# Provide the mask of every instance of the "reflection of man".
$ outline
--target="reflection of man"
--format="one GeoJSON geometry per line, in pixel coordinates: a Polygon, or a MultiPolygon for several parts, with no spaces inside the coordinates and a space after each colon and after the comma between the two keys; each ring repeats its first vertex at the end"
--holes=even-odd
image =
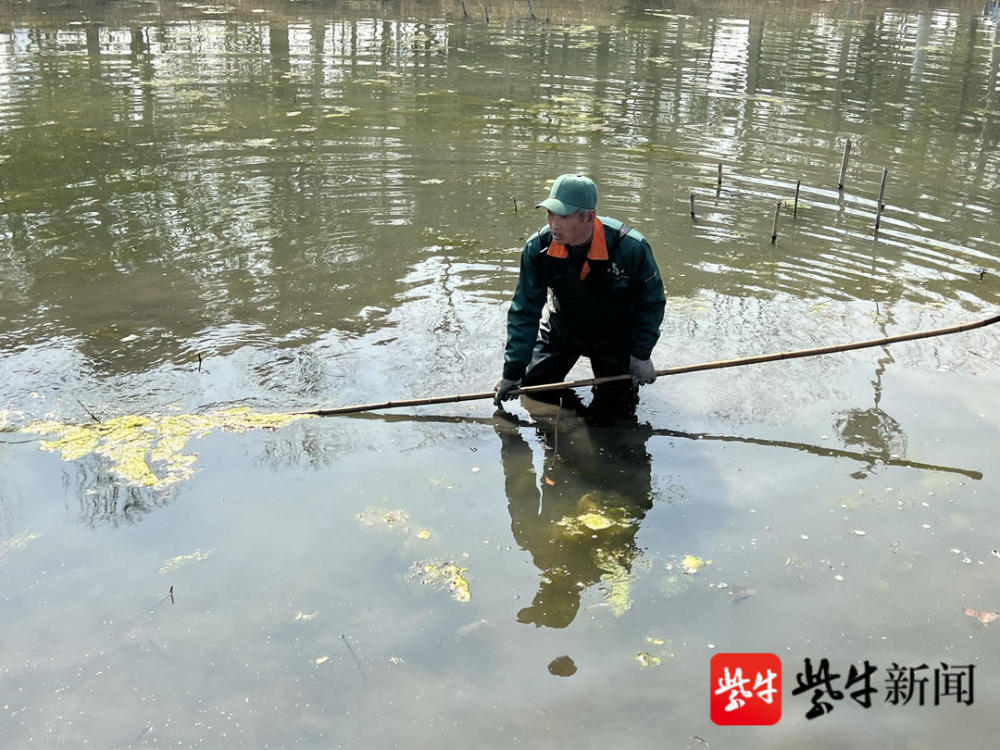
{"type": "Polygon", "coordinates": [[[495,386],[495,404],[514,397],[514,388],[562,381],[580,356],[588,357],[596,378],[630,374],[633,379],[598,386],[594,392],[595,403],[607,402],[615,411],[623,404],[634,408],[639,385],[653,382],[657,375],[650,356],[659,336],[665,305],[664,285],[647,239],[614,218],[596,216],[598,193],[595,183],[583,175],[563,174],[554,181],[549,197],[537,206],[547,209],[547,225],[530,238],[522,251],[519,280],[508,315],[508,334],[502,378],[495,386]]]}
{"type": "Polygon", "coordinates": [[[530,554],[542,577],[532,604],[518,612],[518,622],[562,628],[571,624],[579,608],[582,590],[602,580],[610,606],[625,606],[631,564],[637,553],[635,537],[642,519],[652,505],[650,460],[644,445],[652,429],[631,419],[615,422],[591,420],[585,410],[554,407],[525,398],[546,451],[541,479],[535,473],[532,450],[506,412],[498,411],[494,423],[500,438],[512,530],[517,543],[530,554]]]}

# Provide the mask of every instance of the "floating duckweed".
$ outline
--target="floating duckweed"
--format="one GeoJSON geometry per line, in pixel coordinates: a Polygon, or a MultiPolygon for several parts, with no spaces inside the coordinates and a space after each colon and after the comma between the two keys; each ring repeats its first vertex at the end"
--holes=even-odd
{"type": "Polygon", "coordinates": [[[471,598],[470,586],[464,575],[468,570],[452,562],[444,563],[438,563],[427,561],[422,561],[413,564],[410,577],[424,584],[430,584],[449,591],[455,600],[461,602],[469,602],[471,598]]]}
{"type": "Polygon", "coordinates": [[[588,509],[575,516],[566,516],[556,523],[567,531],[563,532],[569,536],[584,534],[595,531],[602,531],[613,527],[626,528],[630,526],[629,519],[623,508],[598,509],[588,509]]]}
{"type": "Polygon", "coordinates": [[[252,429],[275,429],[309,415],[273,414],[252,413],[246,406],[206,414],[150,415],[126,415],[99,422],[77,425],[48,421],[36,421],[25,426],[20,431],[55,437],[38,441],[42,450],[60,453],[62,459],[68,461],[78,460],[92,454],[102,455],[110,460],[112,470],[128,484],[159,488],[189,478],[193,473],[197,454],[185,454],[183,450],[192,438],[204,436],[214,429],[242,432],[252,429]]]}
{"type": "Polygon", "coordinates": [[[413,529],[409,524],[410,516],[404,509],[387,509],[383,507],[369,507],[356,514],[356,518],[361,525],[368,527],[395,529],[421,540],[431,539],[433,533],[430,529],[424,528],[413,529]]]}
{"type": "Polygon", "coordinates": [[[660,666],[662,662],[661,658],[651,654],[645,650],[637,653],[634,657],[639,663],[642,668],[648,668],[660,666]]]}
{"type": "Polygon", "coordinates": [[[598,567],[605,572],[601,576],[606,603],[616,617],[620,617],[631,608],[631,588],[634,577],[613,555],[597,549],[596,558],[598,567]]]}
{"type": "Polygon", "coordinates": [[[690,574],[696,573],[706,562],[702,559],[692,555],[686,555],[682,561],[682,567],[685,573],[690,574]]]}
{"type": "Polygon", "coordinates": [[[577,517],[577,521],[587,528],[593,530],[599,530],[607,528],[614,524],[604,516],[598,513],[586,513],[577,517]]]}

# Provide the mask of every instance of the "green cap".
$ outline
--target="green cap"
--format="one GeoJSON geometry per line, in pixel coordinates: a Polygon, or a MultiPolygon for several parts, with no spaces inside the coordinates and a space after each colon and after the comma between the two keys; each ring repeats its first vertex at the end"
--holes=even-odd
{"type": "Polygon", "coordinates": [[[566,216],[580,209],[587,209],[596,210],[598,195],[597,187],[591,179],[582,175],[570,174],[562,174],[554,181],[548,198],[535,206],[538,208],[543,207],[557,215],[566,216]]]}

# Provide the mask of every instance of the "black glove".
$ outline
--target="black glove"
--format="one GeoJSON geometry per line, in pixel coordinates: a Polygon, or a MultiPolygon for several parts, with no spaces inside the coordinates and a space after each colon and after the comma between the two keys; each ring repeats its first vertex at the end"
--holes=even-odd
{"type": "Polygon", "coordinates": [[[494,390],[495,394],[494,403],[497,407],[501,407],[501,402],[507,400],[512,400],[517,397],[517,394],[511,392],[521,387],[521,379],[510,379],[502,378],[494,385],[494,390]]]}
{"type": "Polygon", "coordinates": [[[641,385],[653,383],[657,377],[656,371],[651,359],[641,360],[633,356],[630,356],[629,371],[632,377],[633,382],[636,387],[641,385]]]}

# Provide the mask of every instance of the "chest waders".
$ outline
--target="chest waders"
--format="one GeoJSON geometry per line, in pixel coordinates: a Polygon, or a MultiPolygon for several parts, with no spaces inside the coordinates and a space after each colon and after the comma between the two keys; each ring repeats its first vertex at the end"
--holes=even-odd
{"type": "MultiPolygon", "coordinates": [[[[540,322],[536,344],[522,382],[524,386],[564,381],[568,372],[582,355],[589,358],[595,377],[628,374],[634,312],[630,277],[617,262],[618,247],[631,228],[623,224],[610,245],[606,242],[603,224],[595,217],[594,234],[586,254],[581,250],[571,250],[560,244],[550,244],[538,257],[541,276],[550,292],[546,313],[540,322]]],[[[593,409],[608,408],[620,413],[634,411],[637,395],[635,387],[628,380],[594,387],[593,409]]],[[[537,398],[552,402],[569,399],[571,403],[580,404],[575,392],[554,391],[537,398]]]]}

